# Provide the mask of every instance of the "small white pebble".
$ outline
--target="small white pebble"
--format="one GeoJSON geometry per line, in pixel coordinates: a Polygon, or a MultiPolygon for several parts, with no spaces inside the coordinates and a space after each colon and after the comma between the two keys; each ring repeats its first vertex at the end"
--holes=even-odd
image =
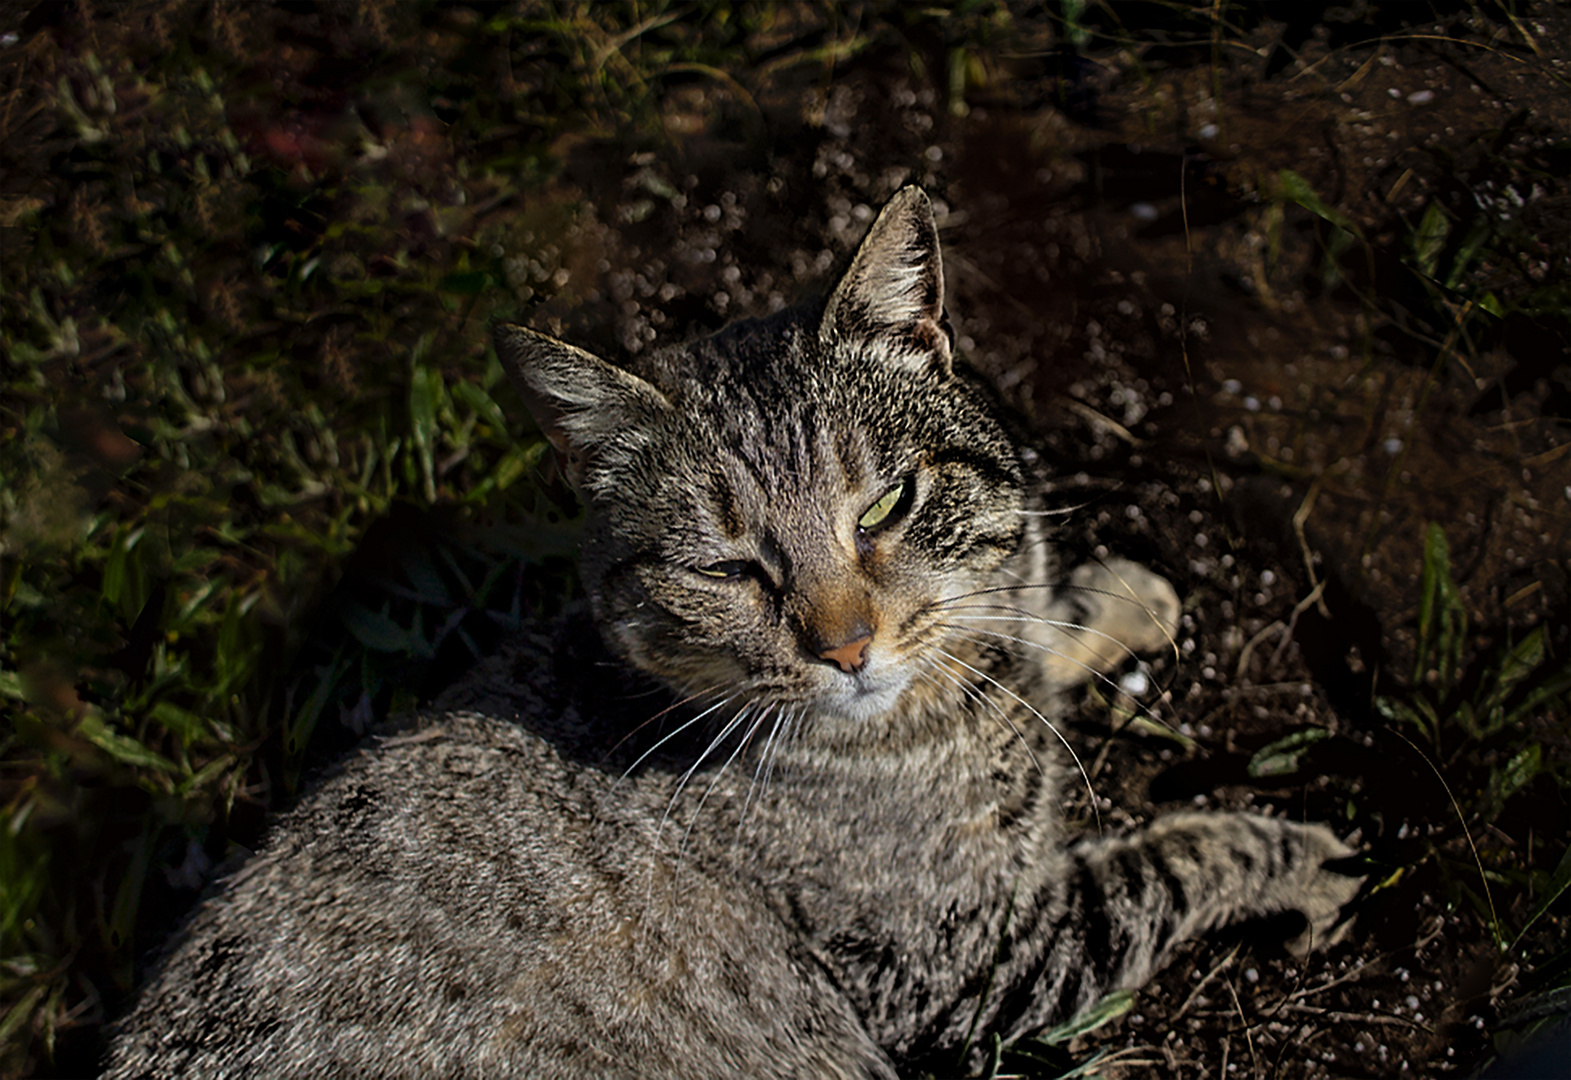
{"type": "Polygon", "coordinates": [[[1119,681],[1119,687],[1126,694],[1132,697],[1138,697],[1145,694],[1149,690],[1150,681],[1147,675],[1139,669],[1134,669],[1124,674],[1119,681]]]}
{"type": "Polygon", "coordinates": [[[1422,105],[1427,104],[1434,100],[1435,96],[1434,92],[1426,89],[1409,94],[1406,99],[1409,104],[1416,105],[1422,105]]]}

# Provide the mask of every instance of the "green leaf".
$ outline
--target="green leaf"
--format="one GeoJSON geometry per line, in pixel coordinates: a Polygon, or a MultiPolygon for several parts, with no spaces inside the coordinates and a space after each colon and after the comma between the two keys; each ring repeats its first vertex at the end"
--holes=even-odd
{"type": "Polygon", "coordinates": [[[440,573],[424,547],[410,546],[398,552],[397,561],[412,589],[412,598],[419,604],[442,607],[448,606],[454,602],[440,573]]]}
{"type": "Polygon", "coordinates": [[[145,527],[117,530],[103,573],[101,596],[116,608],[126,621],[133,622],[141,613],[149,592],[144,556],[145,549],[139,543],[145,534],[145,527]]]}
{"type": "Polygon", "coordinates": [[[1129,1012],[1134,1004],[1134,992],[1124,990],[1111,993],[1104,997],[1089,1011],[1036,1037],[1037,1041],[1052,1045],[1064,1043],[1078,1036],[1088,1033],[1129,1012]]]}
{"type": "Polygon", "coordinates": [[[412,650],[410,632],[390,618],[386,613],[373,611],[357,603],[346,603],[340,617],[355,639],[372,651],[400,654],[409,654],[412,650]]]}
{"type": "Polygon", "coordinates": [[[1530,690],[1521,703],[1511,714],[1509,720],[1529,716],[1546,704],[1554,702],[1563,710],[1567,705],[1565,698],[1571,697],[1571,667],[1562,666],[1555,670],[1541,683],[1530,690]]]}
{"type": "Polygon", "coordinates": [[[137,910],[140,905],[146,874],[152,858],[157,832],[154,820],[149,816],[138,840],[129,865],[117,889],[106,926],[110,947],[118,951],[132,944],[137,910]]]}
{"type": "Polygon", "coordinates": [[[505,437],[510,427],[503,412],[490,395],[480,386],[468,381],[457,381],[452,388],[452,394],[466,405],[486,424],[491,427],[498,437],[505,437]]]}
{"type": "Polygon", "coordinates": [[[226,702],[235,689],[245,683],[255,671],[256,663],[261,653],[261,644],[255,640],[255,627],[244,617],[261,596],[255,593],[247,597],[231,596],[219,627],[214,662],[215,683],[212,689],[212,698],[221,703],[226,702]]]}
{"type": "Polygon", "coordinates": [[[1277,195],[1305,207],[1317,216],[1353,234],[1357,233],[1357,227],[1348,216],[1326,204],[1305,178],[1291,169],[1282,169],[1277,172],[1277,195]]]}
{"type": "Polygon", "coordinates": [[[1532,631],[1505,652],[1478,702],[1477,711],[1484,719],[1486,733],[1497,730],[1524,710],[1519,706],[1509,718],[1503,711],[1504,704],[1519,684],[1536,673],[1543,663],[1547,650],[1547,630],[1541,626],[1532,631]]]}
{"type": "Polygon", "coordinates": [[[543,439],[528,444],[514,445],[500,458],[490,474],[472,487],[463,497],[466,502],[483,502],[491,496],[505,490],[520,478],[535,467],[548,445],[543,439]]]}
{"type": "Polygon", "coordinates": [[[1543,769],[1542,753],[1541,748],[1536,742],[1519,750],[1509,761],[1506,766],[1492,777],[1497,794],[1498,803],[1502,804],[1518,791],[1532,781],[1543,769]]]}
{"type": "Polygon", "coordinates": [[[31,989],[11,1008],[0,1022],[0,1046],[8,1045],[11,1039],[31,1017],[34,1010],[49,988],[47,984],[39,984],[31,989]]]}
{"type": "Polygon", "coordinates": [[[1492,224],[1481,214],[1471,225],[1461,241],[1448,274],[1444,281],[1445,287],[1455,289],[1460,285],[1468,268],[1472,264],[1482,246],[1491,238],[1492,224]]]}
{"type": "Polygon", "coordinates": [[[208,566],[222,556],[222,552],[215,548],[199,547],[186,552],[177,557],[171,564],[171,572],[179,574],[195,572],[208,566]]]}
{"type": "Polygon", "coordinates": [[[203,718],[168,701],[159,701],[149,711],[149,715],[167,730],[178,737],[184,745],[188,747],[208,734],[207,725],[203,718]]]}
{"type": "Polygon", "coordinates": [[[1571,885],[1571,846],[1567,846],[1548,884],[1538,902],[1512,942],[1512,949],[1516,947],[1534,923],[1551,907],[1555,904],[1571,885]]]}
{"type": "Polygon", "coordinates": [[[138,767],[151,768],[170,773],[179,771],[173,762],[131,738],[112,731],[96,713],[89,713],[76,727],[76,733],[124,764],[138,767]]]}
{"type": "Polygon", "coordinates": [[[1431,202],[1428,207],[1413,237],[1414,256],[1417,268],[1426,277],[1434,278],[1439,258],[1451,230],[1451,223],[1438,203],[1431,202]]]}
{"type": "Polygon", "coordinates": [[[1087,5],[1086,0],[1063,0],[1062,11],[1066,34],[1075,50],[1083,50],[1091,42],[1092,33],[1084,24],[1083,19],[1087,5]]]}
{"type": "Polygon", "coordinates": [[[436,404],[441,388],[441,375],[417,361],[412,372],[409,396],[409,407],[411,422],[411,439],[420,471],[425,499],[429,503],[435,503],[435,464],[434,457],[437,434],[436,404]]]}
{"type": "Polygon", "coordinates": [[[1448,543],[1443,529],[1438,523],[1430,522],[1426,529],[1421,580],[1417,654],[1415,658],[1414,682],[1422,685],[1429,670],[1435,669],[1440,677],[1443,690],[1449,690],[1455,683],[1466,638],[1467,616],[1452,575],[1448,543]]]}
{"type": "Polygon", "coordinates": [[[1330,736],[1332,732],[1319,728],[1307,728],[1291,734],[1267,745],[1253,755],[1247,767],[1248,774],[1253,778],[1287,775],[1298,771],[1300,758],[1310,747],[1330,736]]]}
{"type": "Polygon", "coordinates": [[[335,657],[332,665],[324,672],[309,696],[289,722],[286,743],[286,751],[291,754],[298,754],[303,751],[326,704],[339,680],[350,666],[349,661],[335,657]]]}

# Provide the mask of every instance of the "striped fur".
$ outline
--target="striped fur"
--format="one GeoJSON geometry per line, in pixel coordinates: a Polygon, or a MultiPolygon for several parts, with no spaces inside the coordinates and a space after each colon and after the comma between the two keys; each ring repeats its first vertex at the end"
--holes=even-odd
{"type": "Polygon", "coordinates": [[[1168,641],[1179,609],[1172,587],[1146,569],[1116,560],[1060,574],[1031,517],[1021,460],[984,387],[950,357],[937,233],[925,194],[907,188],[885,210],[828,300],[620,367],[521,327],[499,327],[496,348],[592,509],[583,570],[592,607],[519,639],[432,706],[369,742],[278,824],[267,847],[198,910],[119,1029],[107,1075],[874,1076],[975,1066],[980,1046],[1074,1016],[1112,990],[1140,985],[1181,940],[1236,919],[1296,909],[1308,916],[1305,943],[1328,940],[1358,883],[1324,866],[1349,852],[1326,828],[1231,814],[1177,814],[1124,836],[1067,837],[1060,810],[1074,775],[1053,721],[1057,692],[1168,641]]]}

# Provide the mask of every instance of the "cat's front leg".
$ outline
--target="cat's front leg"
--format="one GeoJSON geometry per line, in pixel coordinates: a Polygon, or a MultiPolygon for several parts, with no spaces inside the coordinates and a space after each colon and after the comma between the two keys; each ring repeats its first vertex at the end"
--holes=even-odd
{"type": "MultiPolygon", "coordinates": [[[[1306,916],[1306,930],[1287,946],[1298,955],[1340,941],[1351,925],[1340,914],[1360,888],[1362,877],[1327,867],[1355,853],[1327,827],[1240,813],[1186,813],[1167,816],[1128,836],[1081,841],[1071,852],[1089,868],[1115,909],[1159,950],[1153,954],[1160,963],[1162,949],[1215,927],[1248,918],[1297,911],[1306,916]]],[[[1149,971],[1128,971],[1129,983],[1144,981],[1149,971]]]]}
{"type": "Polygon", "coordinates": [[[1351,928],[1341,913],[1359,889],[1362,878],[1328,866],[1354,853],[1325,826],[1232,813],[1183,813],[1161,818],[1147,828],[1122,836],[1084,840],[1069,849],[1070,867],[1057,934],[1047,948],[1055,956],[1040,969],[1044,975],[1029,1014],[1013,1020],[1011,1036],[1074,1017],[1114,990],[1137,988],[1164,964],[1173,946],[1213,928],[1251,918],[1299,911],[1307,920],[1303,933],[1286,945],[1298,955],[1338,942],[1351,928]]]}

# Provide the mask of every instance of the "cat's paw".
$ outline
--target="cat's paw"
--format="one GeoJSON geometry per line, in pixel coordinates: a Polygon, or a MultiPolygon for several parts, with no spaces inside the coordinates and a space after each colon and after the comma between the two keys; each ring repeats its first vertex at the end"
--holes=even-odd
{"type": "Polygon", "coordinates": [[[1307,922],[1305,931],[1284,944],[1289,952],[1300,959],[1317,949],[1327,948],[1344,940],[1351,931],[1354,919],[1343,911],[1360,890],[1365,877],[1355,871],[1345,872],[1335,867],[1337,863],[1349,859],[1357,853],[1325,826],[1317,824],[1304,825],[1284,822],[1283,827],[1289,829],[1303,849],[1300,857],[1302,869],[1293,885],[1287,906],[1302,912],[1307,922]]]}
{"type": "Polygon", "coordinates": [[[1090,624],[1095,631],[1112,639],[1133,653],[1149,652],[1171,647],[1178,624],[1181,607],[1176,591],[1167,580],[1146,567],[1125,559],[1113,558],[1100,563],[1082,564],[1070,574],[1070,585],[1082,594],[1082,604],[1094,614],[1090,624]]]}

